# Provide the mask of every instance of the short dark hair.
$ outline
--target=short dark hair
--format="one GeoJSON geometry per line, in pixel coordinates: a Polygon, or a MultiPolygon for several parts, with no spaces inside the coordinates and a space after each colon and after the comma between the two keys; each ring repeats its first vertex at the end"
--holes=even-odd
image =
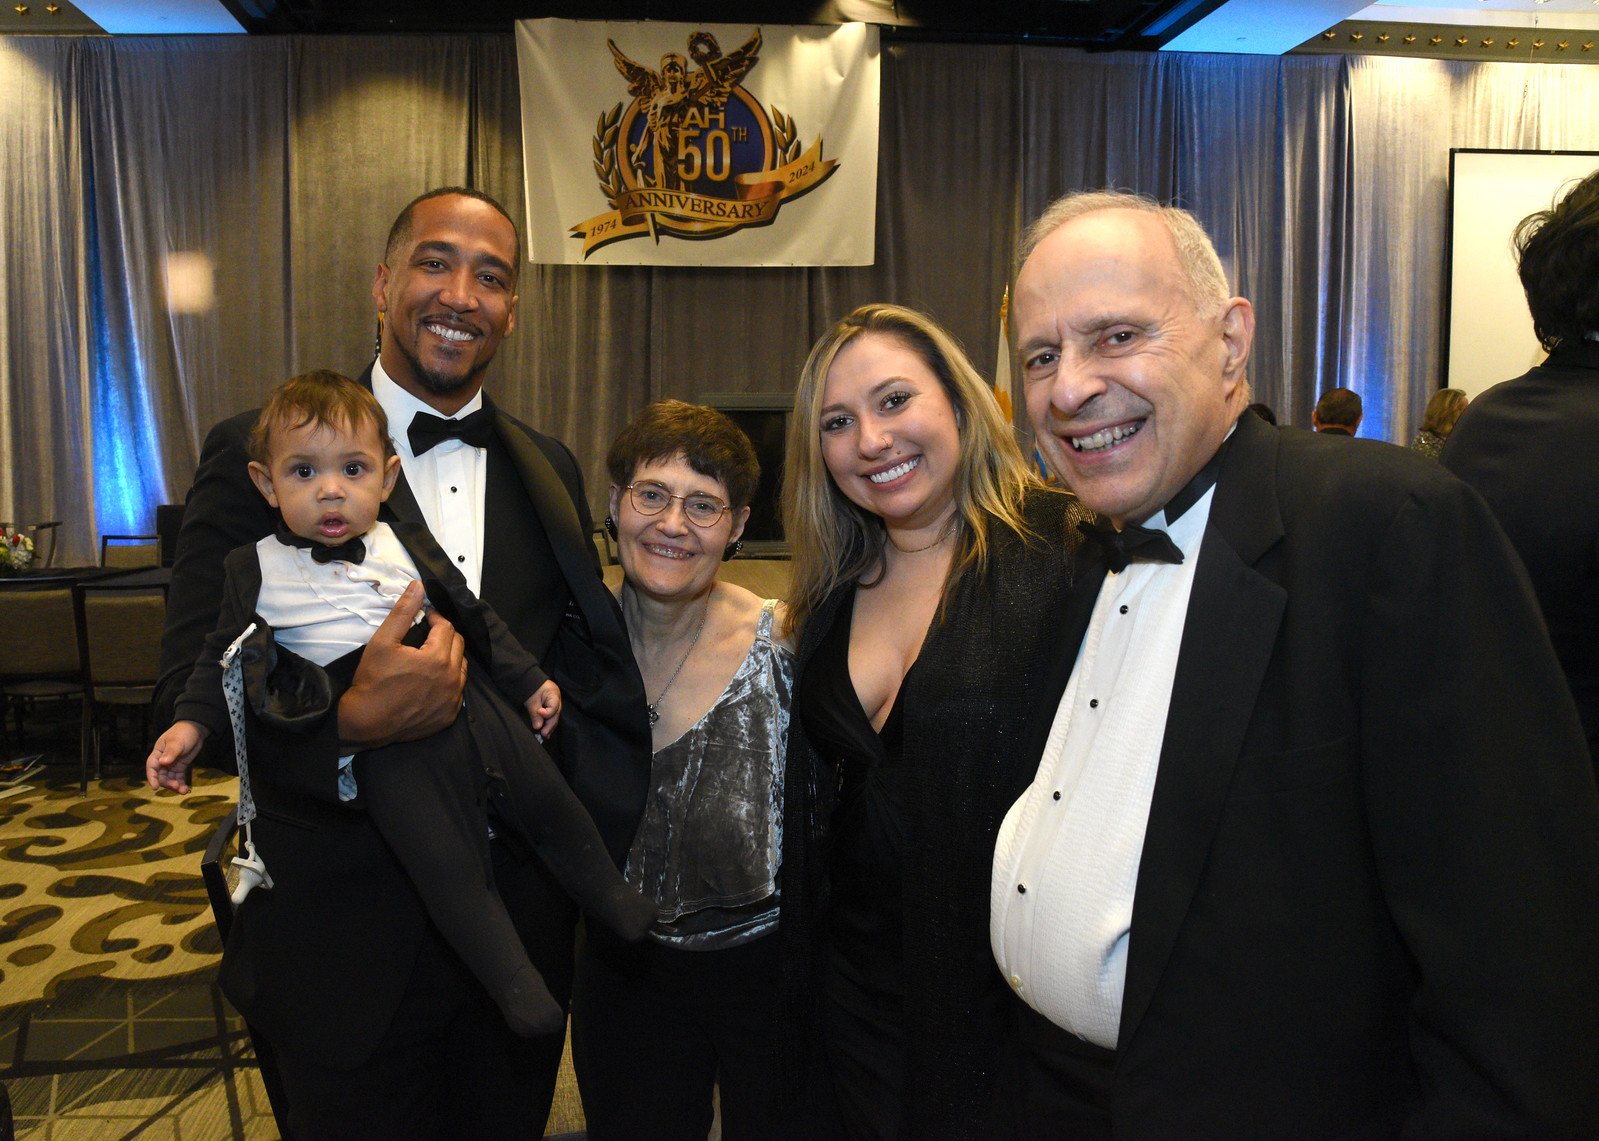
{"type": "Polygon", "coordinates": [[[1249,404],[1246,410],[1254,413],[1261,419],[1270,424],[1274,425],[1278,423],[1275,412],[1270,405],[1263,402],[1249,404]]]}
{"type": "Polygon", "coordinates": [[[383,448],[384,460],[395,454],[385,412],[370,390],[341,374],[327,370],[315,370],[292,378],[273,390],[254,425],[249,442],[249,458],[264,465],[270,465],[272,432],[276,429],[292,430],[310,423],[335,431],[356,432],[368,422],[375,427],[383,448]]]}
{"type": "Polygon", "coordinates": [[[1314,416],[1317,423],[1324,426],[1343,426],[1353,431],[1363,415],[1363,405],[1360,396],[1352,390],[1340,387],[1331,389],[1324,393],[1315,405],[1314,416]]]}
{"type": "Polygon", "coordinates": [[[432,189],[420,194],[405,206],[392,224],[385,246],[384,257],[385,264],[391,263],[411,236],[414,211],[419,204],[432,199],[447,196],[460,196],[484,202],[501,214],[511,226],[515,237],[515,254],[512,267],[513,274],[519,276],[520,266],[521,240],[520,230],[503,205],[491,195],[475,189],[458,186],[447,186],[432,189]]]}
{"type": "Polygon", "coordinates": [[[1518,223],[1512,239],[1518,261],[1518,269],[1539,343],[1548,351],[1566,339],[1578,340],[1599,328],[1599,170],[1586,177],[1547,210],[1534,213],[1518,223]]]}
{"type": "Polygon", "coordinates": [[[614,439],[606,458],[608,474],[616,486],[628,485],[640,464],[682,455],[691,468],[702,475],[719,480],[727,489],[731,507],[737,509],[749,506],[760,480],[760,464],[748,436],[723,413],[707,406],[669,399],[650,404],[614,439]]]}

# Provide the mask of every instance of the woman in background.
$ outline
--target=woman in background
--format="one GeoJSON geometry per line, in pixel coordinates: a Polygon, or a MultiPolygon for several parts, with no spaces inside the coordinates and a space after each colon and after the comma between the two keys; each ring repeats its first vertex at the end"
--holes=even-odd
{"type": "Polygon", "coordinates": [[[643,1138],[704,1141],[713,1121],[713,1083],[719,1083],[723,1137],[733,1141],[773,1137],[779,1070],[776,939],[780,804],[792,674],[781,604],[717,579],[717,568],[737,550],[760,474],[750,441],[727,417],[711,408],[670,400],[649,405],[618,437],[608,453],[610,528],[624,572],[619,598],[645,687],[654,742],[651,788],[625,873],[657,906],[656,922],[643,941],[629,946],[594,926],[578,963],[572,1003],[573,1051],[589,1136],[597,1141],[643,1138]]]}
{"type": "Polygon", "coordinates": [[[1008,994],[989,952],[989,893],[994,839],[1003,815],[1034,775],[1038,754],[1022,755],[1035,708],[1058,654],[1075,652],[1052,634],[1070,599],[1075,500],[1040,486],[1025,462],[995,399],[953,338],[927,316],[896,306],[876,303],[850,313],[817,341],[802,372],[788,439],[784,490],[786,534],[794,555],[791,609],[800,644],[784,806],[784,985],[801,1055],[790,1077],[823,1120],[799,1126],[815,1135],[872,1138],[975,1135],[994,1127],[994,1087],[1010,1020],[1008,994]]]}
{"type": "Polygon", "coordinates": [[[1426,458],[1435,461],[1439,459],[1443,446],[1468,403],[1468,398],[1464,391],[1452,388],[1438,390],[1430,399],[1425,409],[1422,426],[1409,447],[1426,458]]]}

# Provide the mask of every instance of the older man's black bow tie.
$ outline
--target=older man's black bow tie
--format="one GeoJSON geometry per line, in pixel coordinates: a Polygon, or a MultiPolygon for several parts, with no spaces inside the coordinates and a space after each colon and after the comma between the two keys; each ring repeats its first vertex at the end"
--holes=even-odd
{"type": "Polygon", "coordinates": [[[424,412],[416,412],[408,428],[407,435],[413,455],[421,456],[446,439],[458,439],[475,447],[484,448],[488,446],[493,434],[492,414],[488,408],[481,408],[467,416],[457,419],[446,419],[424,412]]]}
{"type": "Polygon", "coordinates": [[[1106,520],[1084,521],[1078,523],[1079,530],[1100,546],[1110,571],[1120,573],[1133,561],[1145,561],[1178,564],[1183,563],[1183,554],[1166,531],[1130,524],[1118,530],[1106,520]]]}
{"type": "Polygon", "coordinates": [[[277,538],[286,545],[308,550],[316,563],[324,564],[337,560],[360,565],[364,560],[366,548],[361,537],[354,537],[340,544],[330,546],[294,534],[280,521],[277,530],[277,538]]]}

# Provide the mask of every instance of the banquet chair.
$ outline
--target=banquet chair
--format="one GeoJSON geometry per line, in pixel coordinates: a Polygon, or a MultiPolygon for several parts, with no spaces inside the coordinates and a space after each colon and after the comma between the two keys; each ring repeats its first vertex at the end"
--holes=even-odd
{"type": "Polygon", "coordinates": [[[23,735],[24,719],[39,701],[58,701],[81,696],[83,685],[72,593],[66,586],[46,586],[23,579],[0,578],[0,644],[8,648],[0,658],[0,736],[10,742],[5,715],[13,714],[19,739],[23,735]]]}
{"type": "Polygon", "coordinates": [[[591,532],[591,537],[597,556],[602,567],[616,565],[618,561],[617,552],[614,542],[605,528],[603,524],[595,524],[591,532]]]}
{"type": "Polygon", "coordinates": [[[74,583],[72,597],[78,632],[78,648],[83,682],[80,751],[80,790],[86,793],[91,753],[96,779],[102,774],[102,728],[112,717],[96,719],[103,708],[114,717],[115,708],[138,710],[141,743],[148,743],[149,711],[159,673],[159,647],[165,619],[166,587],[116,585],[115,580],[88,580],[74,583]]]}
{"type": "Polygon", "coordinates": [[[159,566],[161,554],[160,536],[153,535],[102,535],[100,547],[100,566],[109,568],[134,569],[159,566]]]}
{"type": "Polygon", "coordinates": [[[185,503],[158,505],[155,510],[155,526],[159,538],[160,566],[171,567],[175,562],[177,541],[180,532],[185,511],[185,503]]]}

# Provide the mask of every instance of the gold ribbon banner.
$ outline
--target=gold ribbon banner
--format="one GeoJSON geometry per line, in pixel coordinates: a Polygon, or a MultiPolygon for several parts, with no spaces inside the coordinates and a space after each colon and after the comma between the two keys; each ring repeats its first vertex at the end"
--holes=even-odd
{"type": "Polygon", "coordinates": [[[837,160],[822,160],[820,137],[799,158],[777,169],[740,175],[735,178],[736,198],[719,198],[688,192],[639,187],[625,190],[617,201],[617,208],[569,228],[572,235],[584,239],[583,256],[614,241],[656,233],[655,219],[661,219],[661,227],[672,232],[710,236],[773,221],[782,202],[798,197],[824,182],[837,167],[837,160]]]}

